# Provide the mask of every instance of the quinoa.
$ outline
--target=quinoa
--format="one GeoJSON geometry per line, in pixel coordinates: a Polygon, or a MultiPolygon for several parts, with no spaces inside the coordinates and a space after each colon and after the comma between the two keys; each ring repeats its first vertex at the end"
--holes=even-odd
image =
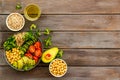
{"type": "Polygon", "coordinates": [[[16,30],[20,29],[24,24],[23,25],[24,21],[24,20],[21,16],[21,15],[15,13],[9,16],[7,21],[8,25],[11,29],[16,30]]]}

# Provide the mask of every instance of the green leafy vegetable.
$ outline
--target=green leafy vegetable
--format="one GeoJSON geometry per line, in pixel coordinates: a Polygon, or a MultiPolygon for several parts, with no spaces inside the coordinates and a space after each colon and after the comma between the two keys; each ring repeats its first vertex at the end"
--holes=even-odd
{"type": "Polygon", "coordinates": [[[16,40],[15,42],[15,38],[16,37],[12,36],[10,37],[4,42],[3,46],[5,49],[6,50],[10,50],[15,47],[17,47],[16,40]]]}
{"type": "Polygon", "coordinates": [[[47,48],[52,45],[51,36],[48,37],[48,38],[44,40],[44,41],[45,46],[44,44],[45,48],[47,48]]]}
{"type": "Polygon", "coordinates": [[[59,50],[59,51],[56,56],[56,58],[62,58],[64,52],[62,51],[64,50],[59,50]]]}
{"type": "Polygon", "coordinates": [[[18,10],[22,8],[21,4],[19,3],[17,3],[16,8],[18,10]]]}
{"type": "Polygon", "coordinates": [[[49,30],[51,29],[46,28],[44,32],[45,35],[49,35],[51,31],[49,30]]]}

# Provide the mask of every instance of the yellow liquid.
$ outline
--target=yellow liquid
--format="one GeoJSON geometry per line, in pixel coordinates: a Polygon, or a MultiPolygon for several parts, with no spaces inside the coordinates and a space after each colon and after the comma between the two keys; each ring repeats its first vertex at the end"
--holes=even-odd
{"type": "Polygon", "coordinates": [[[38,16],[39,10],[36,6],[31,6],[33,5],[29,6],[28,10],[27,8],[27,13],[29,17],[34,18],[36,18],[38,16]]]}
{"type": "Polygon", "coordinates": [[[35,21],[36,20],[40,17],[41,13],[41,11],[38,5],[34,4],[31,4],[27,6],[24,10],[24,12],[25,18],[31,21],[35,21]]]}

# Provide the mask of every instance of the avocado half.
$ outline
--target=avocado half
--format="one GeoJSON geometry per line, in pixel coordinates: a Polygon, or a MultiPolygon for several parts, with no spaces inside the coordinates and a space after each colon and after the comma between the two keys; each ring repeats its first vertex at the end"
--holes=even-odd
{"type": "Polygon", "coordinates": [[[42,58],[41,58],[44,63],[48,63],[52,61],[56,56],[59,50],[57,47],[53,47],[53,48],[47,50],[43,53],[42,58]]]}

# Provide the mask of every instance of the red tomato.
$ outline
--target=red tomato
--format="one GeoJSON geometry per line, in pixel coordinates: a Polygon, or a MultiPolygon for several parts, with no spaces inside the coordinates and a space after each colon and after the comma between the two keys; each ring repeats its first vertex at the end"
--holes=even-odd
{"type": "Polygon", "coordinates": [[[28,51],[27,49],[27,53],[30,53],[29,49],[28,51]]]}
{"type": "Polygon", "coordinates": [[[37,43],[36,41],[34,45],[36,49],[40,49],[41,45],[41,44],[38,40],[37,43]]]}
{"type": "Polygon", "coordinates": [[[38,57],[34,56],[33,57],[33,58],[37,64],[38,61],[38,57]]]}
{"type": "Polygon", "coordinates": [[[33,53],[35,52],[35,48],[32,44],[29,48],[29,50],[32,54],[33,53]]]}
{"type": "Polygon", "coordinates": [[[37,57],[41,57],[42,55],[41,49],[40,51],[39,49],[35,51],[34,55],[37,57]]]}
{"type": "Polygon", "coordinates": [[[32,54],[28,53],[27,53],[24,55],[31,59],[33,59],[33,58],[32,54]]]}

